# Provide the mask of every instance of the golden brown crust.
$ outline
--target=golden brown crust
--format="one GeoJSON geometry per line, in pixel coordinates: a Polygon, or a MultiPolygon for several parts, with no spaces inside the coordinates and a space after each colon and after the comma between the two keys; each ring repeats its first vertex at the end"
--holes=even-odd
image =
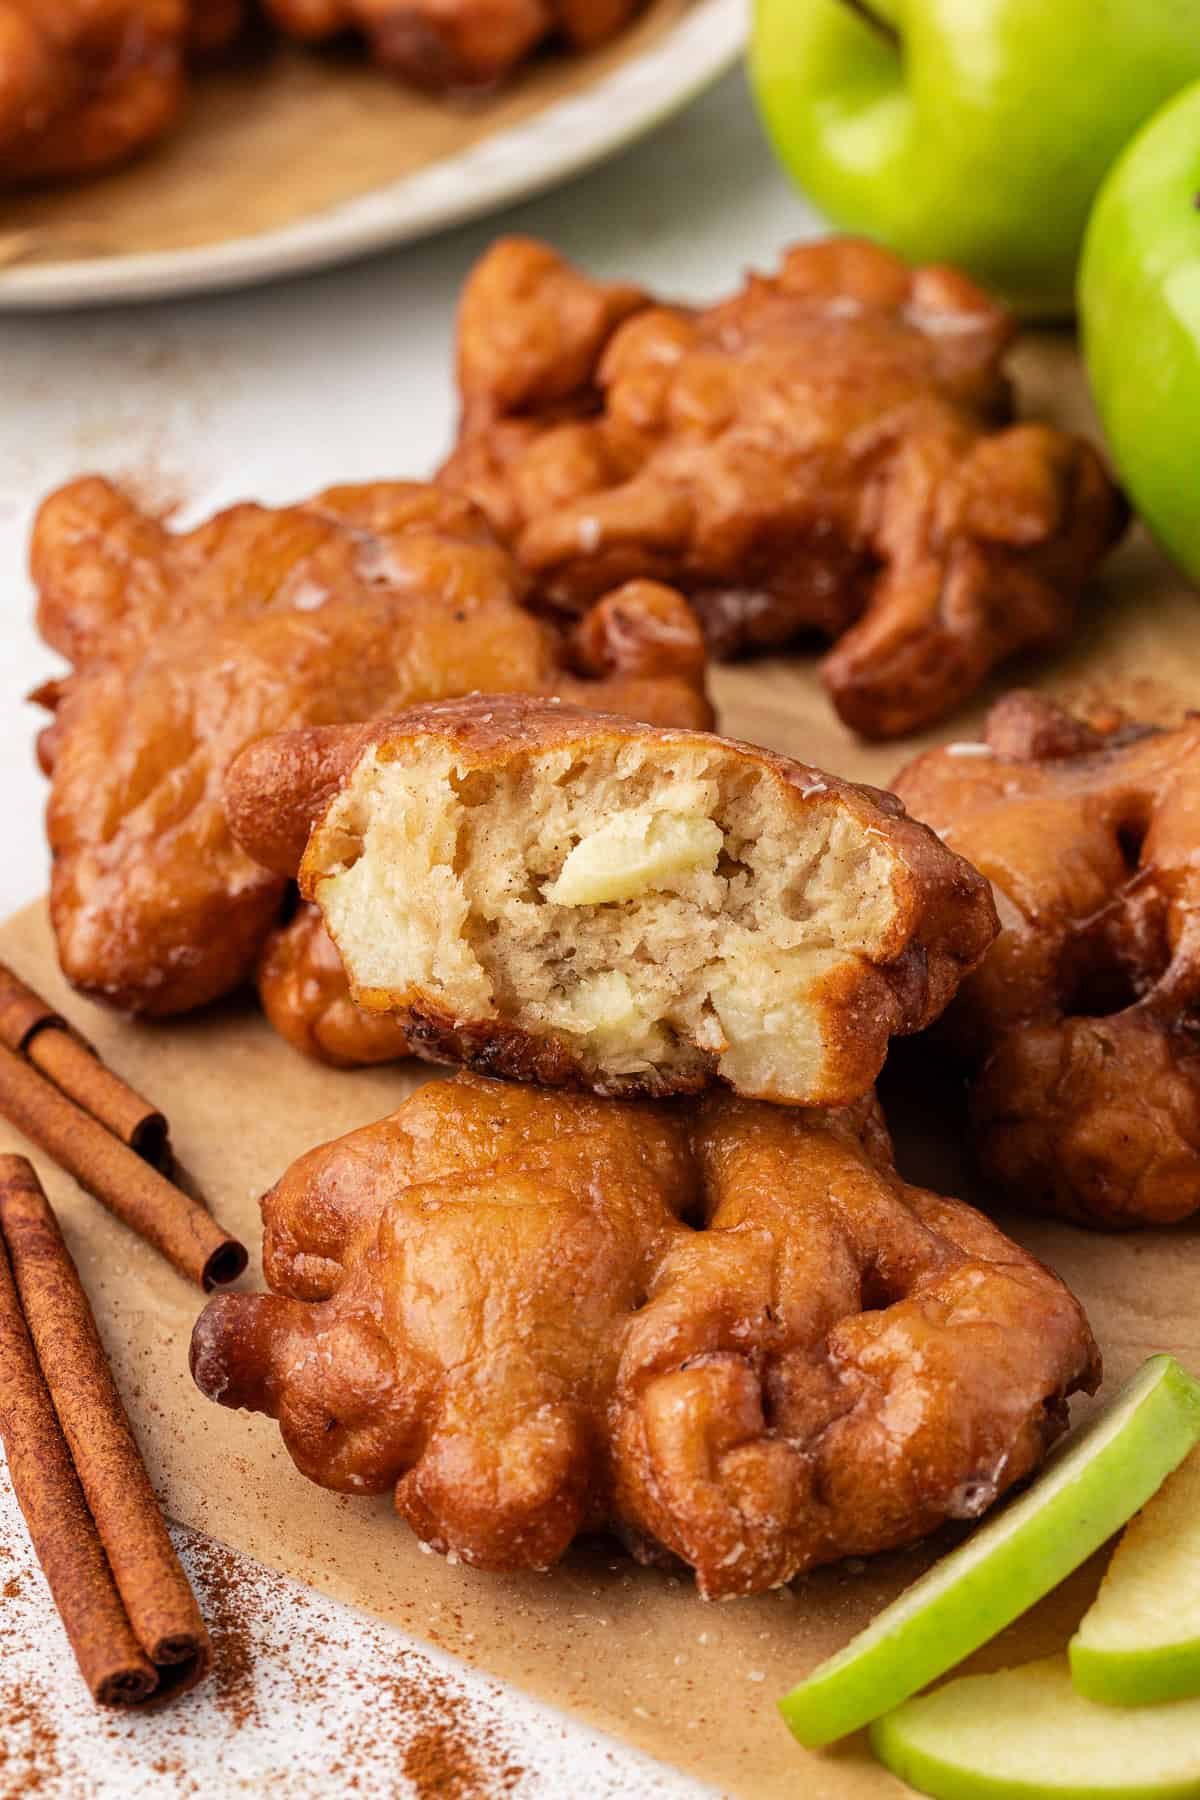
{"type": "Polygon", "coordinates": [[[1015,651],[1055,645],[1070,633],[1080,586],[1122,529],[1126,512],[1094,451],[1081,439],[1038,425],[1007,425],[1009,398],[1001,361],[1014,324],[985,294],[951,269],[911,269],[879,247],[844,238],[790,250],[775,278],[752,277],[741,294],[701,311],[651,304],[635,290],[592,284],[539,243],[510,238],[488,251],[465,286],[459,321],[460,440],[438,479],[477,500],[559,607],[576,610],[613,582],[641,575],[669,581],[691,597],[720,656],[769,647],[815,631],[835,641],[822,672],[840,716],[867,736],[896,736],[949,712],[1015,651]]]}
{"type": "Polygon", "coordinates": [[[184,100],[184,57],[189,19],[185,0],[0,0],[0,186],[90,175],[140,152],[175,122],[184,100]]]}
{"type": "Polygon", "coordinates": [[[193,1374],[208,1397],[278,1417],[288,1451],[309,1478],[346,1493],[386,1493],[423,1541],[485,1569],[548,1567],[581,1531],[609,1527],[650,1555],[672,1554],[691,1566],[706,1597],[759,1593],[817,1565],[914,1541],[950,1518],[973,1518],[1033,1470],[1065,1422],[1067,1396],[1099,1381],[1099,1359],[1081,1309],[1059,1281],[968,1206],[902,1184],[874,1101],[836,1112],[787,1110],[725,1097],[669,1108],[569,1097],[465,1077],[426,1084],[393,1116],[305,1155],[264,1199],[264,1264],[273,1295],[223,1295],[200,1316],[192,1341],[193,1374]]]}
{"type": "MultiPolygon", "coordinates": [[[[630,743],[666,751],[683,744],[711,744],[745,776],[760,770],[779,786],[798,824],[812,805],[836,806],[894,858],[890,876],[899,901],[888,938],[872,964],[861,958],[834,967],[821,992],[831,1049],[826,1077],[832,1086],[812,1099],[849,1098],[869,1088],[882,1064],[889,1036],[919,1030],[939,1013],[995,935],[996,921],[986,885],[967,862],[949,854],[927,828],[908,817],[894,796],[841,780],[760,747],[588,713],[562,704],[514,696],[479,695],[411,710],[402,717],[361,726],[300,731],[250,744],[229,771],[224,790],[225,815],[241,847],[279,873],[298,873],[302,892],[319,899],[323,866],[312,832],[369,750],[387,763],[406,745],[420,745],[424,754],[448,745],[456,752],[460,777],[523,765],[534,752],[630,743]]],[[[552,1031],[530,1032],[502,1011],[488,1018],[455,1017],[430,989],[355,992],[355,998],[400,1020],[412,1051],[436,1061],[460,1062],[485,1074],[627,1095],[696,1091],[716,1078],[718,1057],[698,1053],[687,1073],[651,1068],[629,1076],[598,1075],[568,1040],[552,1031]]]]}
{"type": "Polygon", "coordinates": [[[498,239],[467,283],[460,304],[455,374],[466,417],[486,424],[508,416],[542,418],[560,405],[572,413],[601,404],[596,372],[609,339],[623,321],[650,303],[647,295],[635,285],[602,283],[584,276],[549,247],[529,238],[498,239]]]}
{"type": "Polygon", "coordinates": [[[559,38],[575,49],[589,49],[617,34],[638,9],[641,0],[265,0],[267,14],[282,31],[314,43],[352,31],[363,36],[378,64],[416,86],[435,92],[489,86],[502,81],[549,37],[559,38]]]}
{"type": "Polygon", "coordinates": [[[190,54],[197,57],[209,57],[226,50],[236,42],[247,25],[248,7],[245,0],[190,0],[187,45],[190,54]]]}
{"type": "Polygon", "coordinates": [[[85,478],[51,496],[40,511],[31,549],[43,636],[77,664],[76,672],[43,694],[56,716],[40,747],[53,772],[47,827],[54,858],[50,905],[63,968],[74,984],[126,1009],[162,1016],[198,1006],[245,980],[277,915],[286,884],[246,856],[228,834],[219,796],[225,768],[248,741],[283,727],[391,713],[416,699],[483,687],[597,695],[605,705],[692,724],[711,719],[696,658],[697,628],[683,599],[655,589],[646,597],[644,632],[637,638],[638,593],[620,603],[624,666],[590,676],[572,647],[525,608],[529,586],[473,507],[433,487],[401,483],[334,489],[298,507],[237,506],[181,536],[167,530],[106,481],[85,478]]]}
{"type": "Polygon", "coordinates": [[[1004,929],[946,1017],[945,1033],[977,1071],[973,1091],[975,1138],[984,1167],[1016,1202],[1107,1227],[1172,1222],[1200,1209],[1200,879],[1195,851],[1200,832],[1200,717],[1164,732],[1109,719],[1102,730],[1033,693],[1013,693],[991,710],[983,743],[947,746],[918,758],[896,780],[902,798],[993,882],[1004,929]]]}

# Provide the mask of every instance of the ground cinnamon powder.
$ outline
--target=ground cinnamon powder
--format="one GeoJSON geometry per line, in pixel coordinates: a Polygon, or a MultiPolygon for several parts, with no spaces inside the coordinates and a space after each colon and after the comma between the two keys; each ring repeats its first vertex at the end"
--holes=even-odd
{"type": "MultiPolygon", "coordinates": [[[[62,1771],[52,1698],[40,1684],[13,1680],[0,1661],[0,1794],[7,1800],[13,1800],[47,1791],[61,1780],[62,1771]]],[[[3,1585],[4,1600],[16,1600],[24,1592],[21,1577],[8,1576],[3,1585]]]]}
{"type": "MultiPolygon", "coordinates": [[[[397,1759],[418,1800],[496,1800],[512,1791],[525,1772],[481,1715],[434,1669],[426,1667],[419,1678],[403,1673],[359,1676],[370,1705],[355,1716],[352,1731],[340,1732],[337,1719],[326,1720],[331,1749],[330,1784],[339,1792],[367,1791],[374,1783],[369,1772],[397,1759]]],[[[190,1558],[214,1643],[213,1675],[217,1708],[235,1730],[261,1721],[261,1703],[255,1681],[261,1651],[255,1644],[255,1626],[262,1613],[264,1584],[286,1584],[218,1544],[199,1540],[190,1558]]],[[[336,1644],[325,1632],[306,1634],[302,1655],[289,1657],[287,1711],[318,1718],[326,1696],[323,1670],[336,1644]]]]}
{"type": "Polygon", "coordinates": [[[58,1750],[58,1734],[42,1699],[35,1693],[28,1695],[0,1692],[0,1790],[7,1800],[17,1800],[18,1796],[31,1796],[47,1791],[60,1781],[62,1773],[58,1750]],[[14,1767],[9,1779],[9,1764],[13,1757],[11,1747],[14,1741],[23,1742],[26,1748],[21,1760],[25,1767],[14,1767]]]}
{"type": "Polygon", "coordinates": [[[214,1655],[211,1681],[169,1709],[135,1715],[97,1710],[54,1636],[58,1628],[32,1554],[19,1534],[19,1520],[0,1459],[0,1596],[4,1602],[5,1657],[0,1660],[0,1800],[84,1800],[95,1793],[197,1799],[212,1794],[214,1771],[224,1768],[248,1791],[266,1790],[285,1775],[287,1794],[430,1800],[505,1800],[527,1775],[496,1703],[475,1697],[420,1650],[410,1649],[374,1622],[339,1608],[315,1594],[299,1606],[294,1583],[192,1531],[176,1531],[176,1541],[210,1626],[214,1655]]]}

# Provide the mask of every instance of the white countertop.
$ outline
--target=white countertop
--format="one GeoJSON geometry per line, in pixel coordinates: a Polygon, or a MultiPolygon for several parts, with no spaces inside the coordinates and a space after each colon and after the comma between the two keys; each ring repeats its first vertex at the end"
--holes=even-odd
{"type": "MultiPolygon", "coordinates": [[[[227,296],[98,313],[9,318],[0,322],[0,624],[6,704],[0,710],[5,849],[0,862],[0,915],[34,899],[45,887],[47,863],[41,820],[45,788],[33,761],[32,738],[41,715],[16,699],[56,670],[56,660],[35,637],[25,557],[31,514],[40,495],[63,479],[91,469],[126,480],[153,505],[178,505],[177,522],[189,522],[237,498],[290,501],[333,482],[427,474],[450,439],[454,409],[451,375],[452,310],[463,275],[493,235],[514,230],[541,235],[600,275],[636,279],[665,293],[700,299],[730,290],[748,264],[768,268],[788,241],[816,232],[817,223],[770,162],[739,73],[631,151],[547,196],[436,240],[333,273],[227,296]]],[[[74,1752],[95,1727],[89,1703],[65,1704],[78,1685],[49,1603],[31,1575],[21,1601],[36,1639],[29,1674],[63,1702],[58,1772],[40,1791],[50,1799],[167,1800],[196,1790],[181,1771],[190,1765],[207,1796],[262,1789],[272,1771],[285,1771],[289,1796],[338,1794],[343,1783],[294,1764],[295,1719],[268,1705],[236,1726],[209,1700],[124,1724],[81,1760],[74,1752]]],[[[506,1791],[524,1800],[570,1792],[582,1800],[654,1793],[679,1799],[699,1792],[692,1784],[469,1672],[461,1686],[483,1723],[499,1719],[522,1775],[506,1791]]],[[[327,1627],[330,1605],[290,1583],[276,1583],[272,1630],[261,1649],[327,1627]]],[[[373,1625],[358,1667],[387,1671],[404,1646],[373,1625]]],[[[391,1759],[363,1791],[414,1794],[391,1759]]],[[[0,1502],[0,1548],[21,1556],[11,1504],[0,1502]]]]}

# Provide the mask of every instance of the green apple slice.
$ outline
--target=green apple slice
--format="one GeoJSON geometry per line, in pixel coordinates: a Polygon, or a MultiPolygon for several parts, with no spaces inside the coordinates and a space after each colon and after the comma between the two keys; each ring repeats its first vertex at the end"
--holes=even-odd
{"type": "Polygon", "coordinates": [[[1058,1656],[992,1674],[961,1678],[907,1703],[872,1726],[870,1737],[874,1754],[898,1777],[936,1800],[1082,1800],[1183,1800],[1200,1796],[1200,1701],[1187,1700],[1149,1709],[1115,1709],[1099,1705],[1075,1691],[1066,1657],[1058,1656]]]}
{"type": "Polygon", "coordinates": [[[1200,1453],[1194,1453],[1167,1481],[1125,1530],[1095,1601],[1068,1646],[1072,1679],[1079,1692],[1096,1701],[1119,1706],[1141,1706],[1200,1694],[1200,1453]]]}
{"type": "Polygon", "coordinates": [[[800,1742],[811,1747],[829,1743],[891,1710],[996,1634],[1077,1568],[1140,1508],[1200,1439],[1200,1385],[1171,1356],[1151,1357],[1106,1410],[1057,1448],[1034,1484],[913,1585],[840,1651],[826,1661],[778,1703],[786,1722],[800,1742]]]}

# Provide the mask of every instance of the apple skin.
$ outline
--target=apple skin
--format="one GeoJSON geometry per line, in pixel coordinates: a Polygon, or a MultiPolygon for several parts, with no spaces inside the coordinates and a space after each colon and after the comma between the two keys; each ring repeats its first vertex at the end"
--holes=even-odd
{"type": "Polygon", "coordinates": [[[1200,1452],[1193,1452],[1129,1524],[1112,1558],[1098,1594],[1069,1643],[1068,1651],[1072,1681],[1079,1694],[1108,1706],[1141,1707],[1200,1695],[1200,1452]]]}
{"type": "Polygon", "coordinates": [[[898,1777],[936,1800],[1194,1800],[1200,1792],[1200,1702],[1193,1700],[1145,1710],[1109,1709],[1083,1698],[1073,1689],[1066,1659],[1060,1656],[989,1674],[964,1677],[910,1702],[871,1726],[870,1743],[875,1756],[898,1777]]]}
{"type": "Polygon", "coordinates": [[[1142,1708],[1200,1695],[1200,1638],[1193,1639],[1154,1650],[1098,1653],[1072,1639],[1069,1650],[1072,1681],[1077,1691],[1088,1699],[1112,1707],[1142,1708]]]}
{"type": "Polygon", "coordinates": [[[1060,1445],[1033,1484],[918,1580],[845,1647],[816,1668],[778,1703],[792,1733],[808,1748],[827,1744],[888,1712],[969,1655],[1056,1586],[1130,1519],[1200,1440],[1200,1384],[1169,1355],[1151,1357],[1102,1413],[1060,1445]]]}
{"type": "Polygon", "coordinates": [[[1080,274],[1079,301],[1084,353],[1092,389],[1114,461],[1136,507],[1165,550],[1194,581],[1200,582],[1200,209],[1200,83],[1179,94],[1135,138],[1103,183],[1087,232],[1080,274]]]}
{"type": "Polygon", "coordinates": [[[949,262],[963,268],[1028,316],[1064,316],[1072,312],[1077,260],[1090,206],[1104,174],[1132,135],[1166,100],[1200,76],[1200,0],[858,0],[756,0],[749,67],[761,115],[780,159],[801,188],[837,225],[875,238],[915,262],[949,262]]]}

